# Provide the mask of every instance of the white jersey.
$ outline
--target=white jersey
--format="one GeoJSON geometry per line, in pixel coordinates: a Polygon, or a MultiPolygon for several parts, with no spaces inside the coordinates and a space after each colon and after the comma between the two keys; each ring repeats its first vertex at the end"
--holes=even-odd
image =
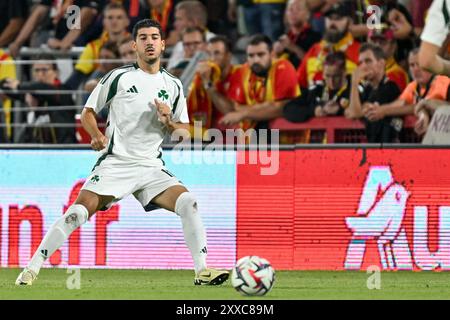
{"type": "Polygon", "coordinates": [[[110,109],[107,122],[106,135],[108,139],[108,145],[99,157],[99,161],[108,158],[108,162],[118,160],[118,162],[128,161],[144,165],[156,166],[162,164],[161,157],[161,145],[168,130],[159,120],[154,102],[155,98],[168,105],[172,111],[172,118],[174,122],[189,123],[186,101],[181,82],[162,68],[155,74],[150,74],[144,71],[136,63],[115,69],[103,77],[89,97],[84,108],[91,108],[97,113],[106,106],[110,109]]]}
{"type": "Polygon", "coordinates": [[[424,29],[421,35],[422,40],[430,43],[440,47],[443,45],[449,32],[450,20],[450,0],[434,0],[428,12],[424,29]]]}

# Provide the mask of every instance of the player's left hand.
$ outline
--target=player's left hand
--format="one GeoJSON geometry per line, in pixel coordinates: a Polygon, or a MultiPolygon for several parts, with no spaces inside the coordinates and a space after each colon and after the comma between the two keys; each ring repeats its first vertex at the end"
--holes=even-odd
{"type": "Polygon", "coordinates": [[[172,123],[171,116],[172,118],[172,113],[170,107],[166,104],[162,102],[157,99],[154,100],[154,101],[157,108],[157,112],[159,120],[165,125],[170,125],[171,121],[172,123]]]}

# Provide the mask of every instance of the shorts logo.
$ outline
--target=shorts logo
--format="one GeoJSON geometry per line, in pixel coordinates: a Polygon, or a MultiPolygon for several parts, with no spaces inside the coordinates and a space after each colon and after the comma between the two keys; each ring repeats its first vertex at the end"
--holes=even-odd
{"type": "Polygon", "coordinates": [[[90,180],[90,181],[92,184],[96,184],[100,179],[98,175],[94,175],[90,180]]]}
{"type": "Polygon", "coordinates": [[[165,100],[168,100],[169,98],[169,96],[166,90],[163,89],[159,91],[158,94],[158,98],[165,100]]]}

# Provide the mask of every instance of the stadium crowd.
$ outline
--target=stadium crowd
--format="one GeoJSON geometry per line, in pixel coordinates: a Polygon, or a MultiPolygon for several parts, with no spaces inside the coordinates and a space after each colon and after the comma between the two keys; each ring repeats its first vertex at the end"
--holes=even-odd
{"type": "MultiPolygon", "coordinates": [[[[202,133],[211,127],[223,130],[230,128],[275,128],[273,120],[283,118],[290,123],[308,123],[314,119],[330,118],[360,123],[360,136],[351,142],[393,143],[400,142],[420,142],[427,129],[435,110],[448,102],[450,78],[443,75],[434,75],[420,67],[418,49],[427,11],[432,1],[390,0],[108,0],[5,0],[0,2],[0,58],[0,101],[2,108],[0,115],[0,142],[45,143],[70,143],[85,142],[76,118],[88,96],[100,80],[112,70],[134,61],[133,42],[130,32],[135,22],[146,17],[159,21],[166,35],[164,68],[179,78],[184,85],[190,120],[197,139],[210,139],[202,133]],[[76,48],[83,48],[74,61],[69,61],[69,68],[61,68],[62,58],[69,59],[76,48]],[[201,121],[202,131],[194,130],[194,121],[201,121]],[[74,19],[77,9],[81,19],[74,19]],[[27,55],[27,51],[40,54],[27,55]]],[[[282,143],[302,143],[327,142],[324,133],[318,140],[307,127],[293,131],[284,131],[280,126],[282,143]]],[[[100,123],[107,123],[107,110],[98,115],[100,123]]],[[[445,58],[450,49],[445,42],[441,54],[445,58]]],[[[349,136],[355,131],[354,126],[348,126],[349,136]]]]}

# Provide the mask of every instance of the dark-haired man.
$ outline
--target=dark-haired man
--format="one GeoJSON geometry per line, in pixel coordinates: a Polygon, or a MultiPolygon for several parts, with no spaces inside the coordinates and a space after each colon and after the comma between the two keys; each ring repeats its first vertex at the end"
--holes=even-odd
{"type": "Polygon", "coordinates": [[[191,122],[197,121],[201,121],[203,129],[216,128],[220,128],[218,122],[223,115],[234,110],[228,108],[229,104],[225,100],[228,96],[228,91],[230,87],[230,81],[234,73],[238,70],[239,66],[232,64],[232,53],[230,41],[224,36],[216,36],[209,41],[207,47],[208,59],[198,63],[195,76],[189,89],[188,98],[187,97],[189,115],[191,122]]]}
{"type": "Polygon", "coordinates": [[[73,205],[56,221],[47,233],[26,268],[19,275],[16,281],[16,285],[32,285],[43,263],[68,239],[71,234],[99,210],[110,207],[114,203],[131,194],[140,202],[146,211],[160,207],[176,213],[180,216],[187,245],[194,261],[195,275],[194,284],[199,285],[205,284],[214,285],[223,283],[228,277],[228,272],[207,268],[206,263],[207,248],[205,231],[198,211],[196,198],[164,166],[161,156],[161,146],[165,135],[177,129],[188,129],[187,109],[181,82],[161,68],[161,57],[165,47],[160,24],[153,20],[145,19],[138,22],[133,28],[134,48],[138,54],[136,63],[115,69],[106,75],[96,87],[90,96],[81,115],[81,121],[85,130],[92,136],[91,145],[94,150],[102,152],[91,174],[86,181],[73,205]],[[95,115],[105,107],[109,107],[108,126],[104,136],[98,128],[95,115]]]}
{"type": "Polygon", "coordinates": [[[349,74],[357,67],[358,59],[358,51],[360,46],[359,42],[355,40],[349,30],[352,23],[351,16],[351,5],[347,2],[340,2],[333,5],[325,14],[326,18],[325,20],[326,28],[323,40],[317,43],[310,48],[304,57],[298,69],[298,80],[301,88],[307,88],[315,84],[319,81],[323,81],[323,63],[326,56],[331,52],[340,51],[344,52],[347,58],[346,65],[346,70],[349,74]]]}
{"type": "Polygon", "coordinates": [[[275,60],[271,58],[272,46],[272,41],[266,35],[256,35],[251,38],[246,50],[247,56],[247,63],[240,68],[233,76],[230,82],[229,96],[237,105],[230,104],[233,111],[226,114],[220,122],[226,126],[240,124],[244,130],[254,127],[258,123],[264,127],[264,122],[282,116],[282,108],[287,101],[300,95],[300,90],[296,80],[296,71],[292,64],[286,60],[275,60]]]}
{"type": "Polygon", "coordinates": [[[353,119],[363,118],[366,126],[366,135],[369,143],[388,143],[397,142],[398,134],[402,127],[402,123],[401,119],[388,117],[378,120],[370,121],[369,116],[371,108],[378,108],[380,105],[394,102],[401,93],[396,83],[388,79],[385,72],[386,62],[386,56],[382,49],[374,44],[366,43],[360,47],[359,63],[359,67],[353,72],[352,79],[350,103],[349,107],[345,112],[347,117],[353,119]]]}

